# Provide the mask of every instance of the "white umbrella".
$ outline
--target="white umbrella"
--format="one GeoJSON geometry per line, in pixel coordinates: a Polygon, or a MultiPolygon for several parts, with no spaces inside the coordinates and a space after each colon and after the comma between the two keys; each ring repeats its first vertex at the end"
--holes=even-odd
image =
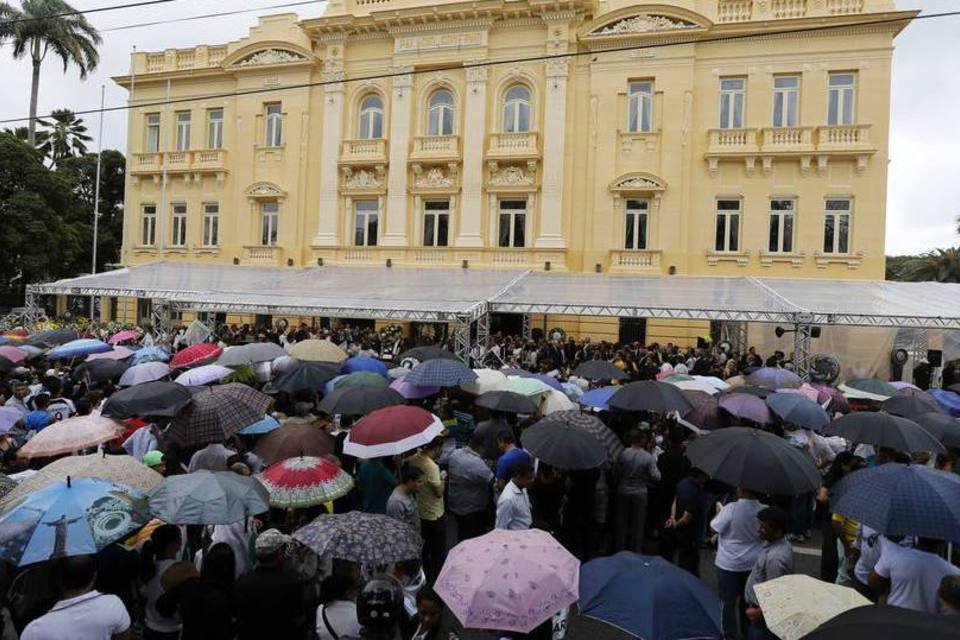
{"type": "Polygon", "coordinates": [[[128,368],[121,376],[118,383],[121,386],[132,386],[162,379],[171,373],[171,369],[166,363],[160,362],[148,362],[128,368]]]}
{"type": "Polygon", "coordinates": [[[714,395],[718,393],[718,389],[704,381],[695,379],[693,380],[665,380],[668,384],[672,384],[682,390],[700,391],[710,395],[714,395]]]}
{"type": "Polygon", "coordinates": [[[270,361],[287,355],[283,348],[273,342],[257,342],[238,346],[228,347],[220,357],[216,363],[225,366],[232,366],[253,364],[270,361]]]}
{"type": "Polygon", "coordinates": [[[694,380],[702,381],[720,391],[724,391],[730,388],[730,384],[715,376],[709,376],[693,375],[694,380]]]}
{"type": "Polygon", "coordinates": [[[215,364],[210,364],[187,370],[175,379],[176,383],[186,386],[200,386],[218,382],[224,378],[234,373],[232,369],[215,364]]]}
{"type": "Polygon", "coordinates": [[[461,388],[469,393],[476,395],[480,395],[487,392],[505,390],[507,386],[507,378],[502,372],[491,369],[473,369],[477,376],[476,382],[462,384],[461,388]]]}
{"type": "Polygon", "coordinates": [[[545,416],[560,411],[576,410],[577,406],[574,402],[570,400],[566,394],[555,389],[550,389],[548,393],[544,394],[539,408],[540,413],[545,416]]]}

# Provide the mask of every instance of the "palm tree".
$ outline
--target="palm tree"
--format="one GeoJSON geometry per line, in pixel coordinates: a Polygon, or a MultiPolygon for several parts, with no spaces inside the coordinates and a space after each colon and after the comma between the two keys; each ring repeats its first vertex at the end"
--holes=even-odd
{"type": "Polygon", "coordinates": [[[31,89],[28,137],[30,144],[36,145],[36,125],[37,103],[41,65],[47,54],[51,53],[62,61],[66,72],[71,63],[78,68],[82,79],[98,65],[99,57],[96,47],[101,43],[101,37],[95,28],[65,0],[21,0],[21,10],[0,1],[0,41],[8,41],[12,45],[14,58],[30,57],[32,64],[32,84],[31,89]]]}
{"type": "Polygon", "coordinates": [[[960,248],[948,248],[946,249],[938,249],[922,255],[912,260],[905,265],[902,272],[903,280],[916,282],[923,281],[931,281],[955,283],[960,283],[960,248]]]}
{"type": "Polygon", "coordinates": [[[57,164],[62,158],[81,156],[87,153],[86,143],[93,139],[87,134],[87,129],[82,119],[77,117],[70,109],[59,109],[53,111],[51,115],[53,121],[38,119],[39,124],[47,131],[38,132],[38,143],[37,148],[50,160],[52,165],[57,164]]]}

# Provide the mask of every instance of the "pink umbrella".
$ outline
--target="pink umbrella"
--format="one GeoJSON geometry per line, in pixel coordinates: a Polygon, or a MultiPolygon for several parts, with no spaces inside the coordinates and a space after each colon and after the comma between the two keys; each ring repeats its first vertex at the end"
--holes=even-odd
{"type": "Polygon", "coordinates": [[[757,396],[745,393],[729,393],[721,396],[718,403],[720,408],[724,409],[733,416],[748,420],[760,425],[769,424],[773,419],[772,414],[764,399],[757,396]]]}
{"type": "Polygon", "coordinates": [[[804,382],[799,388],[782,388],[777,390],[778,393],[790,393],[804,396],[814,402],[819,402],[820,392],[808,383],[804,382]]]}
{"type": "Polygon", "coordinates": [[[122,330],[110,337],[107,341],[109,344],[116,345],[124,342],[138,339],[141,337],[141,333],[136,330],[122,330]]]}
{"type": "Polygon", "coordinates": [[[18,455],[25,458],[47,457],[74,452],[93,447],[116,438],[124,429],[124,424],[97,414],[92,414],[67,419],[54,423],[40,431],[19,450],[18,455]]]}
{"type": "Polygon", "coordinates": [[[398,378],[391,383],[389,387],[397,392],[406,399],[422,399],[436,394],[440,392],[440,388],[432,386],[420,386],[405,382],[404,378],[398,378]]]}
{"type": "Polygon", "coordinates": [[[12,362],[18,364],[27,358],[29,354],[28,352],[15,346],[5,345],[0,347],[0,356],[6,358],[12,362]]]}
{"type": "Polygon", "coordinates": [[[825,408],[832,413],[838,412],[846,414],[850,412],[850,408],[848,400],[839,389],[831,386],[820,384],[812,385],[818,392],[817,402],[822,406],[829,401],[829,403],[825,408]]]}
{"type": "Polygon", "coordinates": [[[97,360],[123,360],[128,358],[133,355],[134,351],[122,346],[115,346],[113,350],[107,352],[92,354],[86,357],[86,362],[97,360]]]}
{"type": "Polygon", "coordinates": [[[178,351],[169,364],[173,369],[194,367],[212,362],[222,354],[223,349],[216,344],[208,343],[200,343],[178,351]]]}
{"type": "Polygon", "coordinates": [[[578,600],[580,562],[560,545],[551,535],[541,530],[532,529],[519,531],[499,530],[460,543],[450,551],[435,584],[435,590],[465,628],[528,633],[558,612],[566,608],[578,600]]]}

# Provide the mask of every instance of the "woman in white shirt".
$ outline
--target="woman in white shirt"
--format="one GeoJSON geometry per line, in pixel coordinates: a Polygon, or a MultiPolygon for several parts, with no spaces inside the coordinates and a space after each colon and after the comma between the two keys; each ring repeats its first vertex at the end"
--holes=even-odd
{"type": "Polygon", "coordinates": [[[718,535],[718,548],[715,561],[719,593],[723,608],[724,639],[729,640],[741,637],[737,630],[738,618],[745,636],[747,627],[744,602],[742,596],[748,578],[763,544],[759,537],[756,514],[764,507],[751,492],[741,488],[737,492],[737,500],[722,507],[717,515],[709,524],[718,535]]]}
{"type": "Polygon", "coordinates": [[[182,539],[180,529],[174,525],[165,524],[155,529],[141,551],[141,580],[143,584],[140,591],[145,601],[144,640],[176,640],[180,634],[181,624],[178,613],[170,617],[161,615],[156,608],[157,601],[164,592],[161,580],[163,573],[175,563],[181,548],[182,539]]]}
{"type": "Polygon", "coordinates": [[[356,602],[360,578],[354,565],[336,563],[332,574],[321,585],[323,603],[317,608],[316,623],[316,632],[319,640],[356,640],[360,638],[361,627],[358,621],[356,602]]]}

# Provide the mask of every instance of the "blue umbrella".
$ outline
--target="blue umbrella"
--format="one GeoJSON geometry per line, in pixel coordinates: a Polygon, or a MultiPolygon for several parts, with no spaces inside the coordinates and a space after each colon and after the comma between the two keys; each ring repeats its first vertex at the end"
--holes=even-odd
{"type": "Polygon", "coordinates": [[[77,339],[56,347],[48,352],[47,357],[50,359],[66,359],[98,353],[101,353],[114,350],[112,346],[102,341],[94,339],[77,339]]]}
{"type": "Polygon", "coordinates": [[[770,409],[783,420],[808,429],[819,430],[830,422],[831,418],[822,407],[805,396],[789,393],[772,393],[765,400],[770,409]]]}
{"type": "Polygon", "coordinates": [[[960,417],[960,395],[948,390],[940,389],[930,389],[929,392],[941,407],[948,412],[951,416],[960,417]]]}
{"type": "Polygon", "coordinates": [[[458,360],[436,359],[423,362],[414,367],[404,378],[407,383],[419,386],[454,387],[462,384],[476,382],[478,375],[458,360]]]}
{"type": "Polygon", "coordinates": [[[603,411],[611,410],[608,403],[611,396],[620,389],[616,386],[609,386],[591,390],[584,393],[577,401],[582,405],[603,411]]]}
{"type": "Polygon", "coordinates": [[[147,346],[136,351],[131,358],[131,363],[135,365],[147,362],[168,362],[170,359],[170,354],[162,348],[157,346],[147,346]]]}
{"type": "Polygon", "coordinates": [[[147,500],[141,493],[131,488],[95,479],[80,479],[72,480],[68,477],[67,482],[59,481],[32,493],[0,517],[0,558],[18,566],[22,566],[59,557],[93,554],[115,541],[123,539],[151,520],[147,500]]]}
{"type": "Polygon", "coordinates": [[[388,369],[386,365],[381,361],[375,358],[367,356],[355,356],[346,360],[341,367],[341,373],[346,374],[362,371],[371,372],[386,376],[388,369]]]}
{"type": "Polygon", "coordinates": [[[886,464],[854,472],[835,485],[831,491],[831,511],[854,519],[886,535],[908,535],[960,542],[960,476],[919,465],[886,464]]]}
{"type": "Polygon", "coordinates": [[[268,414],[263,419],[245,427],[238,432],[241,435],[259,435],[268,433],[277,429],[280,427],[280,422],[268,414]]]}
{"type": "Polygon", "coordinates": [[[696,577],[657,556],[645,556],[629,552],[621,552],[611,556],[596,559],[581,565],[579,607],[581,615],[600,620],[640,638],[653,640],[718,639],[722,637],[721,616],[721,603],[717,595],[696,577]]]}

